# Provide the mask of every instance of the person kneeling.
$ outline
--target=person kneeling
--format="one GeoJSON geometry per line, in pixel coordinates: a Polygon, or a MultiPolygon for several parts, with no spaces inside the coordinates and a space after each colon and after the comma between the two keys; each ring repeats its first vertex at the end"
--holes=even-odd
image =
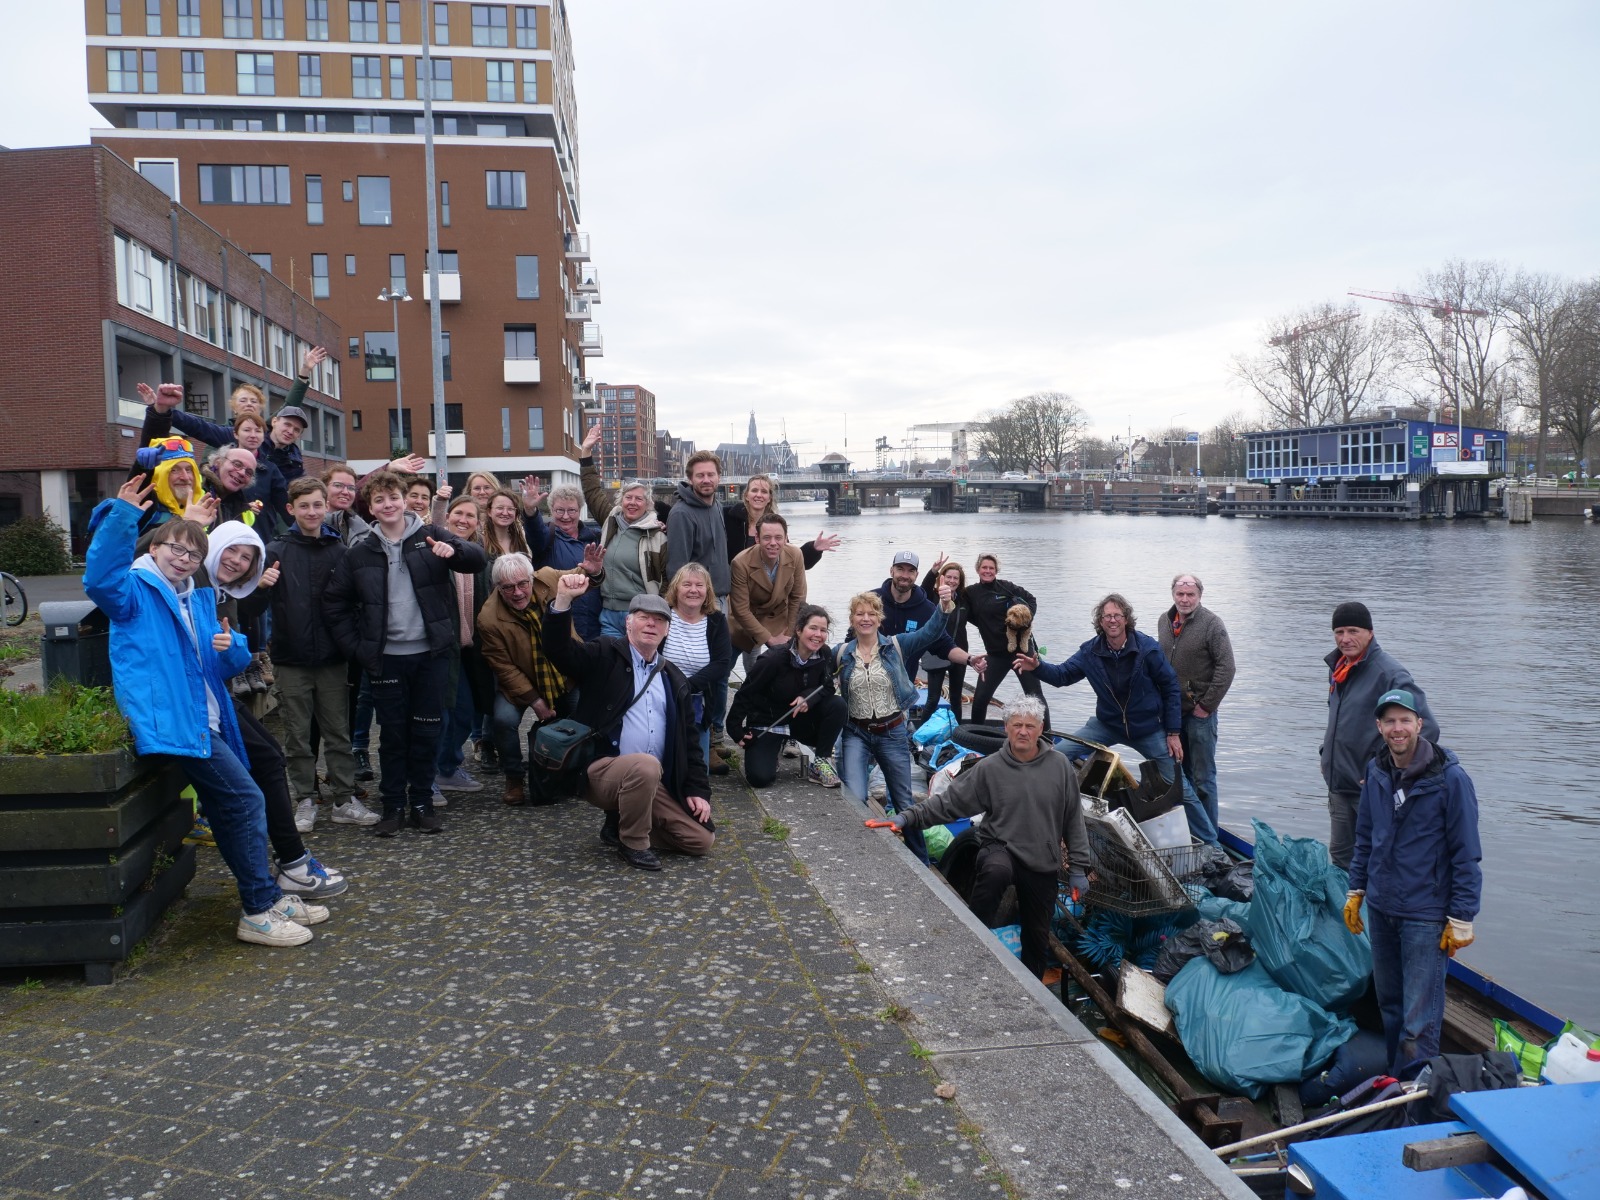
{"type": "Polygon", "coordinates": [[[830,760],[848,715],[847,704],[835,693],[832,651],[827,645],[830,619],[824,608],[802,603],[797,613],[793,639],[786,645],[772,648],[756,659],[729,712],[727,722],[728,735],[745,747],[743,767],[747,782],[754,788],[769,788],[776,778],[780,754],[786,739],[791,738],[813,749],[817,758],[804,770],[807,780],[833,789],[841,784],[830,760]]]}
{"type": "Polygon", "coordinates": [[[1066,843],[1070,887],[1079,897],[1087,892],[1088,849],[1075,769],[1062,753],[1041,743],[1045,706],[1030,696],[1009,704],[1005,724],[1007,745],[958,774],[947,791],[891,818],[897,829],[908,833],[982,813],[976,875],[969,901],[970,908],[987,927],[994,928],[999,905],[1008,886],[1015,885],[1020,912],[1022,962],[1036,977],[1042,976],[1049,958],[1048,940],[1057,897],[1062,841],[1066,843]]]}
{"type": "Polygon", "coordinates": [[[599,836],[632,867],[656,872],[662,867],[656,848],[698,856],[710,852],[714,839],[707,770],[700,748],[687,681],[681,670],[660,653],[672,612],[662,597],[640,593],[629,603],[625,638],[603,636],[585,643],[572,639],[572,605],[590,586],[585,574],[562,575],[541,631],[542,648],[551,661],[579,689],[575,719],[593,731],[600,747],[599,757],[588,767],[584,798],[606,813],[599,836]]]}

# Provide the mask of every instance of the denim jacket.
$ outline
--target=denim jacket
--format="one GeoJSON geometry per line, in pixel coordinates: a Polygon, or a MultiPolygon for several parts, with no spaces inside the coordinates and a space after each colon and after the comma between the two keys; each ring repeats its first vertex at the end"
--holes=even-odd
{"type": "MultiPolygon", "coordinates": [[[[878,633],[879,653],[892,684],[897,702],[903,710],[912,706],[917,698],[916,688],[906,669],[906,659],[916,664],[925,650],[939,639],[945,629],[946,613],[936,604],[932,617],[919,629],[891,637],[878,633]]],[[[854,636],[834,648],[835,659],[839,664],[839,693],[847,698],[855,660],[854,636]]]]}

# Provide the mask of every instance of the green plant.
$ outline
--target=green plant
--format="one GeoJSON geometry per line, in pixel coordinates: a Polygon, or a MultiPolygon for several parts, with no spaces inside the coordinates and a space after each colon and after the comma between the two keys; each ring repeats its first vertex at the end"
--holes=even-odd
{"type": "Polygon", "coordinates": [[[910,1010],[896,1003],[892,1003],[877,1013],[878,1018],[884,1021],[900,1023],[910,1022],[913,1016],[910,1010]]]}
{"type": "Polygon", "coordinates": [[[23,980],[20,984],[16,985],[15,991],[24,992],[42,990],[45,985],[43,980],[29,977],[23,980]]]}
{"type": "Polygon", "coordinates": [[[51,755],[97,753],[117,749],[129,743],[129,730],[109,688],[91,688],[58,681],[47,690],[27,689],[20,691],[0,690],[0,755],[51,755]]]}
{"type": "Polygon", "coordinates": [[[21,518],[0,529],[0,567],[18,576],[63,574],[70,569],[71,563],[66,532],[48,516],[21,518]]]}
{"type": "Polygon", "coordinates": [[[791,831],[789,827],[776,819],[769,816],[763,820],[762,829],[763,833],[779,841],[787,839],[791,831]]]}
{"type": "Polygon", "coordinates": [[[911,1048],[910,1052],[913,1057],[925,1060],[933,1057],[934,1052],[923,1046],[918,1042],[913,1040],[911,1044],[911,1048]]]}
{"type": "Polygon", "coordinates": [[[23,639],[8,639],[0,642],[0,663],[19,661],[35,657],[38,652],[37,644],[23,639]]]}

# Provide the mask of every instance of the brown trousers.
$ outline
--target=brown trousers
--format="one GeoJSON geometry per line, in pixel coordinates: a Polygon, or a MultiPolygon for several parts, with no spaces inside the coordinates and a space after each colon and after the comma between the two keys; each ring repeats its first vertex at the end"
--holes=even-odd
{"type": "Polygon", "coordinates": [[[709,853],[715,835],[698,822],[661,784],[662,762],[649,754],[631,754],[599,759],[589,767],[585,800],[604,811],[618,813],[621,844],[631,849],[643,849],[647,846],[698,856],[709,853]]]}

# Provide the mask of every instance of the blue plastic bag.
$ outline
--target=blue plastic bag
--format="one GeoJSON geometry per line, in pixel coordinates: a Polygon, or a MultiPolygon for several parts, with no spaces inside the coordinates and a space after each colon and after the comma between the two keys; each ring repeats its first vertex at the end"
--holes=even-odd
{"type": "Polygon", "coordinates": [[[1324,843],[1312,838],[1282,838],[1269,826],[1255,819],[1255,892],[1242,922],[1263,968],[1283,987],[1335,1012],[1344,1012],[1365,993],[1371,975],[1372,959],[1368,936],[1351,934],[1344,924],[1342,913],[1348,887],[1347,873],[1330,862],[1324,843]]]}
{"type": "Polygon", "coordinates": [[[955,715],[948,707],[940,707],[933,712],[928,719],[911,735],[911,739],[916,745],[925,747],[946,740],[957,726],[955,715]]]}
{"type": "Polygon", "coordinates": [[[1298,1083],[1317,1072],[1356,1031],[1354,1020],[1334,1016],[1303,996],[1285,990],[1272,980],[1259,960],[1240,972],[1224,976],[1205,956],[1188,961],[1167,986],[1164,1002],[1173,1014],[1180,1040],[1199,1072],[1216,1085],[1256,1099],[1271,1083],[1298,1083]]]}
{"type": "Polygon", "coordinates": [[[1020,960],[1022,952],[1021,941],[1021,925],[1009,925],[995,928],[992,931],[1004,947],[1020,960]]]}
{"type": "Polygon", "coordinates": [[[1196,901],[1196,909],[1201,919],[1216,921],[1231,919],[1245,927],[1250,902],[1234,900],[1208,894],[1196,901]]]}

